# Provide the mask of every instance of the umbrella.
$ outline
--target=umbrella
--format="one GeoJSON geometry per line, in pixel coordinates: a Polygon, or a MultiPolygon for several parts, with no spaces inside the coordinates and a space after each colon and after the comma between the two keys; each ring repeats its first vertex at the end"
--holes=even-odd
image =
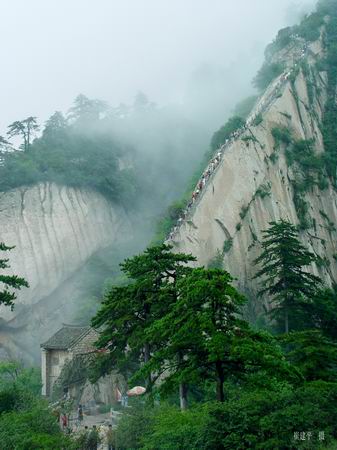
{"type": "Polygon", "coordinates": [[[140,386],[136,386],[131,389],[127,391],[127,395],[130,397],[134,396],[138,396],[143,394],[147,391],[146,390],[144,387],[140,386]]]}

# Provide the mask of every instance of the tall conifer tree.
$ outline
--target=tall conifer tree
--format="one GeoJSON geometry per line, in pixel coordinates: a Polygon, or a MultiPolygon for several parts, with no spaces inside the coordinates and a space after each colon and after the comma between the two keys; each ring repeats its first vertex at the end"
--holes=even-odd
{"type": "MultiPolygon", "coordinates": [[[[14,301],[16,298],[15,292],[9,290],[9,288],[21,290],[21,287],[29,287],[28,282],[23,278],[19,277],[15,275],[8,275],[0,274],[0,281],[4,286],[0,292],[0,304],[5,304],[3,305],[10,306],[12,310],[14,306],[14,301]]],[[[8,263],[9,259],[0,259],[0,269],[6,269],[10,267],[8,263]]],[[[10,251],[15,247],[7,247],[4,243],[0,242],[0,251],[10,251]]]]}
{"type": "Polygon", "coordinates": [[[319,278],[304,269],[317,259],[315,255],[305,248],[299,240],[296,227],[285,219],[278,222],[271,222],[268,230],[263,231],[264,237],[262,244],[262,253],[254,262],[263,266],[253,278],[261,278],[259,295],[269,295],[272,301],[275,305],[272,311],[274,318],[284,320],[284,332],[289,333],[289,315],[298,313],[304,308],[307,301],[312,298],[320,282],[319,278]]]}

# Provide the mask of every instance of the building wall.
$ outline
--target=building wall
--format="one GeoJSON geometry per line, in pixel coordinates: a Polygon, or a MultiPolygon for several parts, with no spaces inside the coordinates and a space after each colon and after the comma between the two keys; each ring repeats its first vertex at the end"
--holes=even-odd
{"type": "Polygon", "coordinates": [[[49,350],[47,358],[47,395],[51,395],[54,383],[57,380],[66,361],[72,359],[72,353],[66,350],[49,350]]]}
{"type": "Polygon", "coordinates": [[[99,334],[94,329],[90,329],[88,333],[79,341],[73,346],[71,350],[74,355],[90,353],[94,351],[95,349],[95,345],[93,344],[97,341],[99,334]]]}
{"type": "Polygon", "coordinates": [[[67,350],[60,350],[56,349],[51,350],[41,349],[42,353],[42,366],[41,364],[43,386],[42,389],[42,394],[50,397],[52,395],[53,385],[60,375],[63,367],[66,362],[71,360],[76,355],[90,353],[95,350],[94,342],[98,339],[98,333],[93,329],[92,329],[71,348],[67,350]]]}

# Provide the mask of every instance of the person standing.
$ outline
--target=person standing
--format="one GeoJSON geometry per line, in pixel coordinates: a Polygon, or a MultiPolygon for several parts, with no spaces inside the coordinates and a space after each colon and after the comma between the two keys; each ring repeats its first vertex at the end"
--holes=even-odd
{"type": "Polygon", "coordinates": [[[100,442],[99,434],[95,424],[92,428],[88,436],[87,445],[88,450],[96,450],[98,449],[98,445],[100,442]]]}
{"type": "Polygon", "coordinates": [[[85,426],[83,431],[81,432],[79,436],[78,443],[81,449],[83,449],[83,450],[88,448],[88,437],[89,431],[88,426],[85,426]]]}
{"type": "Polygon", "coordinates": [[[82,424],[83,420],[83,409],[81,404],[78,405],[78,409],[77,414],[78,412],[77,418],[80,426],[82,424]]]}
{"type": "Polygon", "coordinates": [[[107,429],[106,439],[108,446],[108,450],[115,450],[115,434],[112,428],[112,426],[110,423],[108,430],[107,429]]]}
{"type": "Polygon", "coordinates": [[[61,422],[62,430],[65,431],[66,431],[68,424],[67,416],[64,412],[61,416],[61,422]]]}

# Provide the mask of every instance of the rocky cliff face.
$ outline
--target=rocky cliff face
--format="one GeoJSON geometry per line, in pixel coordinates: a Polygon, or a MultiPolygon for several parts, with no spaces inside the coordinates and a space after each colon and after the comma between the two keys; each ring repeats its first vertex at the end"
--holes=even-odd
{"type": "Polygon", "coordinates": [[[24,277],[28,280],[30,287],[19,292],[14,311],[4,307],[0,308],[0,315],[3,321],[0,331],[0,344],[8,351],[27,360],[36,358],[41,340],[50,336],[68,318],[67,314],[73,306],[72,299],[68,297],[67,282],[85,263],[91,255],[104,247],[131,236],[132,230],[125,210],[121,207],[108,202],[103,196],[91,190],[79,190],[47,183],[28,188],[23,188],[0,194],[0,240],[9,245],[15,245],[15,249],[10,252],[11,272],[24,277]]]}
{"type": "Polygon", "coordinates": [[[298,48],[283,51],[280,57],[288,63],[285,73],[296,64],[296,76],[287,80],[280,89],[272,93],[272,100],[269,104],[264,98],[269,96],[274,86],[269,87],[260,101],[269,105],[262,112],[262,121],[257,125],[252,125],[237,139],[225,149],[220,165],[209,181],[197,203],[171,240],[176,250],[191,253],[197,257],[198,264],[207,265],[215,258],[237,279],[240,288],[255,297],[258,285],[251,279],[256,271],[253,261],[260,252],[261,231],[267,228],[270,221],[285,218],[296,224],[302,223],[300,235],[303,242],[321,258],[321,264],[312,266],[310,270],[323,277],[328,285],[337,280],[336,243],[337,210],[336,201],[336,193],[326,176],[319,187],[316,183],[300,195],[300,201],[296,191],[296,178],[308,175],[311,169],[302,169],[296,164],[290,164],[286,156],[286,145],[276,141],[273,130],[278,129],[289,129],[293,143],[302,140],[312,140],[315,156],[324,151],[322,134],[320,128],[326,96],[327,77],[325,72],[318,72],[315,63],[324,54],[319,40],[310,45],[305,54],[304,62],[310,70],[305,72],[298,62],[298,48]],[[302,205],[308,209],[304,216],[302,205]],[[307,220],[307,225],[303,226],[303,220],[307,220]]]}

